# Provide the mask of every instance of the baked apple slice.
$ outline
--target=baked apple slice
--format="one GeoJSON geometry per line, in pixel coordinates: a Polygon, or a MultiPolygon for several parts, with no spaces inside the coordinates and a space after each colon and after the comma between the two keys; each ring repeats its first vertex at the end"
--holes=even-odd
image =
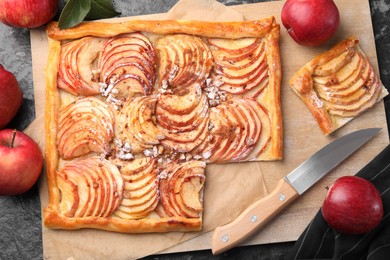
{"type": "MultiPolygon", "coordinates": [[[[202,122],[204,118],[207,114],[209,106],[207,96],[200,91],[193,95],[194,91],[190,91],[190,92],[183,96],[169,94],[159,95],[156,107],[156,118],[158,125],[170,132],[183,132],[192,130],[198,126],[202,122]]],[[[187,89],[196,89],[194,87],[187,89]]]]}
{"type": "MultiPolygon", "coordinates": [[[[262,40],[258,38],[242,38],[233,40],[229,40],[221,38],[208,38],[207,41],[210,45],[214,46],[217,49],[223,51],[227,53],[240,55],[240,54],[249,52],[256,48],[262,40]]],[[[228,60],[227,56],[225,60],[228,60]]]]}
{"type": "Polygon", "coordinates": [[[124,185],[118,168],[107,160],[95,156],[90,158],[70,162],[64,165],[57,174],[57,180],[61,194],[60,201],[61,208],[61,213],[69,217],[109,217],[113,212],[119,206],[122,196],[124,185]],[[71,188],[69,191],[69,185],[71,188]]]}
{"type": "Polygon", "coordinates": [[[140,153],[147,149],[153,149],[153,147],[159,144],[161,140],[165,138],[164,134],[156,125],[154,121],[154,114],[156,102],[156,98],[149,96],[139,96],[125,103],[117,118],[116,136],[121,140],[130,144],[134,153],[140,153]]]}
{"type": "Polygon", "coordinates": [[[195,83],[199,84],[203,84],[204,80],[208,77],[210,71],[213,64],[211,51],[201,38],[194,36],[179,34],[164,36],[157,40],[156,44],[156,48],[158,56],[159,69],[158,80],[158,85],[163,89],[170,87],[173,92],[180,91],[182,89],[195,83]]]}
{"type": "Polygon", "coordinates": [[[171,182],[174,186],[173,187],[173,192],[170,193],[170,197],[173,206],[178,213],[182,216],[186,216],[191,218],[195,218],[200,217],[200,213],[203,209],[202,200],[202,194],[205,178],[204,171],[204,167],[196,167],[192,166],[191,173],[186,172],[187,170],[182,169],[177,172],[171,178],[171,182]]]}
{"type": "Polygon", "coordinates": [[[76,211],[75,217],[82,217],[91,216],[93,212],[96,208],[98,200],[98,194],[97,190],[98,182],[94,175],[88,168],[82,164],[80,165],[67,165],[67,167],[63,169],[63,173],[76,184],[81,203],[78,205],[84,205],[84,207],[79,207],[80,211],[76,211]]]}
{"type": "Polygon", "coordinates": [[[61,49],[58,76],[58,87],[74,95],[85,95],[83,96],[95,95],[100,92],[97,60],[106,40],[105,38],[86,37],[72,41],[63,45],[61,49]]]}
{"type": "Polygon", "coordinates": [[[187,87],[185,92],[181,90],[181,95],[168,93],[164,94],[160,93],[157,103],[155,112],[157,127],[161,130],[165,137],[160,143],[167,148],[181,153],[189,152],[201,143],[205,141],[208,132],[207,128],[209,119],[208,116],[209,105],[207,97],[202,91],[198,84],[194,84],[187,87]]]}
{"type": "Polygon", "coordinates": [[[364,106],[359,105],[368,99],[369,99],[375,95],[375,85],[378,81],[376,76],[368,62],[362,58],[359,54],[355,54],[356,58],[351,60],[351,62],[340,71],[335,73],[325,86],[322,84],[315,84],[315,90],[317,91],[318,95],[330,108],[330,113],[339,114],[344,114],[348,113],[352,115],[359,112],[359,110],[364,108],[364,106]],[[343,74],[349,74],[351,79],[347,81],[342,79],[343,74]],[[352,72],[343,72],[348,70],[352,72]],[[353,77],[350,76],[354,73],[353,77]]]}
{"type": "MultiPolygon", "coordinates": [[[[127,55],[129,51],[135,51],[132,54],[142,57],[150,62],[154,62],[155,59],[154,54],[155,56],[154,50],[152,45],[147,37],[140,33],[132,33],[130,34],[125,34],[113,37],[106,42],[104,46],[104,50],[101,55],[99,62],[99,67],[103,68],[109,64],[118,60],[118,58],[123,58],[127,56],[133,56],[131,55],[127,55]]],[[[105,70],[103,69],[102,72],[105,70]]]]}
{"type": "Polygon", "coordinates": [[[199,161],[186,161],[188,162],[178,163],[172,162],[168,163],[164,169],[165,174],[160,179],[160,185],[159,183],[161,197],[160,202],[160,207],[163,208],[156,211],[162,217],[171,217],[178,216],[192,218],[200,218],[203,208],[203,189],[205,177],[205,162],[199,161]]]}
{"type": "Polygon", "coordinates": [[[224,112],[224,105],[218,105],[210,108],[209,117],[210,119],[208,127],[208,134],[207,138],[204,142],[200,144],[191,151],[191,155],[195,158],[199,158],[208,162],[214,162],[209,159],[213,155],[219,150],[226,151],[229,139],[229,133],[235,130],[229,128],[230,123],[233,118],[228,118],[224,112]]]}
{"type": "Polygon", "coordinates": [[[244,129],[243,133],[236,147],[232,150],[231,154],[226,158],[230,161],[244,161],[255,146],[258,142],[260,138],[262,129],[262,124],[261,119],[251,106],[251,103],[248,102],[248,99],[233,99],[228,102],[229,106],[228,108],[233,112],[236,113],[237,117],[244,129]]]}
{"type": "MultiPolygon", "coordinates": [[[[76,193],[73,193],[74,196],[78,198],[72,199],[73,201],[78,200],[78,204],[73,216],[70,217],[83,217],[86,215],[88,207],[88,202],[89,204],[91,199],[92,200],[91,196],[91,192],[89,188],[88,187],[90,184],[83,174],[82,174],[78,171],[75,172],[74,169],[70,169],[69,172],[67,168],[64,168],[61,170],[66,179],[67,179],[74,184],[73,185],[77,187],[76,193]]],[[[65,195],[63,199],[61,196],[61,200],[64,199],[68,199],[65,195]]],[[[65,202],[61,202],[62,204],[65,202]]],[[[69,215],[69,210],[68,213],[69,215]]]]}
{"type": "Polygon", "coordinates": [[[329,92],[330,93],[332,89],[338,91],[347,90],[351,85],[355,83],[361,78],[362,70],[368,69],[367,62],[360,54],[355,52],[348,65],[349,66],[344,66],[337,71],[335,71],[331,74],[323,76],[317,76],[313,77],[313,82],[316,86],[319,92],[323,90],[323,93],[329,92]]]}
{"type": "Polygon", "coordinates": [[[132,182],[138,181],[143,178],[145,177],[145,172],[150,172],[155,168],[157,167],[156,163],[157,163],[156,159],[151,157],[141,157],[143,158],[139,158],[123,163],[122,161],[116,162],[120,165],[120,169],[122,176],[122,177],[125,181],[132,182]]]}
{"type": "Polygon", "coordinates": [[[60,109],[59,113],[57,141],[57,145],[60,156],[65,159],[70,159],[92,152],[102,153],[106,155],[110,153],[110,147],[109,145],[114,135],[114,131],[113,127],[114,123],[114,114],[109,106],[104,102],[94,97],[84,97],[76,100],[60,109]]]}
{"type": "Polygon", "coordinates": [[[359,57],[359,53],[353,48],[349,48],[344,52],[339,55],[334,56],[330,56],[323,60],[321,65],[316,68],[314,72],[314,75],[319,76],[328,76],[340,71],[342,69],[349,63],[351,62],[351,59],[356,58],[357,54],[359,57]]]}
{"type": "Polygon", "coordinates": [[[194,110],[201,102],[201,100],[203,97],[202,93],[202,89],[198,86],[194,85],[194,86],[186,88],[185,91],[180,92],[175,94],[169,93],[159,94],[157,102],[157,115],[160,108],[170,113],[179,115],[183,114],[187,114],[194,110]]]}
{"type": "Polygon", "coordinates": [[[161,144],[165,147],[171,150],[181,153],[187,153],[205,141],[208,135],[208,127],[209,119],[207,113],[204,117],[200,117],[200,122],[194,125],[194,127],[188,130],[180,132],[176,130],[170,131],[166,129],[160,128],[165,135],[165,139],[161,140],[161,144]]]}
{"type": "Polygon", "coordinates": [[[61,172],[58,172],[56,176],[57,187],[61,193],[61,200],[59,204],[59,209],[61,213],[62,214],[67,217],[73,217],[75,214],[78,207],[80,198],[79,197],[77,193],[78,192],[77,188],[77,184],[72,181],[73,180],[68,179],[66,175],[61,172]]]}
{"type": "MultiPolygon", "coordinates": [[[[246,123],[241,120],[238,116],[236,112],[233,107],[229,107],[229,105],[225,102],[218,106],[213,112],[217,112],[219,117],[226,117],[228,120],[220,120],[216,122],[221,123],[226,123],[226,125],[222,125],[216,126],[216,123],[213,123],[215,129],[223,129],[223,138],[220,142],[220,144],[214,143],[214,145],[219,145],[218,149],[215,149],[212,155],[209,160],[211,162],[226,162],[228,157],[232,157],[230,153],[234,151],[247,128],[246,123]]],[[[213,131],[210,132],[213,134],[213,131]]]]}
{"type": "MultiPolygon", "coordinates": [[[[224,53],[222,54],[223,58],[217,57],[215,62],[214,71],[217,74],[222,75],[228,78],[237,79],[244,77],[247,77],[253,73],[262,63],[266,61],[266,54],[264,50],[264,42],[259,47],[254,50],[253,53],[246,53],[246,55],[241,55],[237,57],[233,56],[226,57],[224,53]],[[228,62],[224,61],[228,58],[228,62]]],[[[221,56],[221,54],[213,54],[217,55],[221,56]]]]}
{"type": "Polygon", "coordinates": [[[216,49],[212,51],[214,57],[215,65],[211,73],[212,84],[229,93],[238,94],[245,94],[253,89],[257,90],[245,95],[247,96],[254,97],[260,94],[263,89],[268,85],[268,66],[265,46],[265,42],[257,38],[244,38],[239,40],[219,39],[209,39],[208,42],[213,45],[216,49]]]}
{"type": "Polygon", "coordinates": [[[102,52],[99,63],[100,73],[100,81],[104,84],[103,87],[102,92],[104,96],[111,94],[117,99],[128,98],[133,93],[151,94],[153,91],[153,87],[155,79],[156,67],[156,61],[154,48],[147,37],[140,33],[133,33],[114,37],[107,41],[102,52]]]}
{"type": "Polygon", "coordinates": [[[245,158],[246,161],[250,161],[257,160],[265,151],[270,146],[272,131],[271,119],[269,113],[265,107],[260,104],[255,100],[250,98],[245,98],[245,102],[247,106],[248,110],[252,111],[255,116],[260,120],[261,124],[261,134],[259,138],[249,153],[245,158]]]}
{"type": "Polygon", "coordinates": [[[136,219],[143,218],[149,214],[154,210],[158,203],[159,198],[157,170],[156,163],[156,159],[148,157],[145,158],[135,159],[125,164],[121,169],[121,173],[125,181],[124,188],[123,198],[120,205],[114,213],[115,216],[127,219],[136,219]]]}
{"type": "Polygon", "coordinates": [[[203,209],[202,200],[200,199],[199,198],[202,192],[205,180],[205,175],[201,174],[196,174],[198,175],[193,175],[185,177],[178,189],[180,196],[180,200],[184,204],[184,208],[191,211],[191,213],[196,212],[198,212],[197,216],[203,209]]]}
{"type": "Polygon", "coordinates": [[[210,163],[216,162],[220,163],[227,162],[235,162],[255,160],[264,150],[270,139],[271,135],[271,125],[269,117],[262,106],[255,100],[251,98],[234,98],[220,104],[210,110],[210,119],[211,125],[210,130],[209,143],[201,149],[198,147],[193,153],[200,155],[210,163]]]}
{"type": "Polygon", "coordinates": [[[339,43],[331,49],[317,56],[298,71],[289,82],[295,93],[303,100],[317,121],[324,134],[329,134],[342,126],[357,116],[371,107],[389,93],[379,80],[363,51],[359,46],[359,42],[357,38],[353,36],[339,43]]]}
{"type": "Polygon", "coordinates": [[[338,98],[337,101],[324,101],[324,103],[329,109],[329,113],[340,116],[347,117],[352,117],[357,115],[369,108],[373,106],[377,101],[380,96],[381,90],[381,85],[380,81],[373,71],[372,72],[364,85],[359,89],[361,90],[347,98],[338,98]]]}

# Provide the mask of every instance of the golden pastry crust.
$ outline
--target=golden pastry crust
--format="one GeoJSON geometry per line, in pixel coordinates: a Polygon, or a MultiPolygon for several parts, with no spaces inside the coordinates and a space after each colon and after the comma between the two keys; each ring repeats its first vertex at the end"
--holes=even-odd
{"type": "Polygon", "coordinates": [[[154,219],[132,220],[122,219],[110,217],[106,218],[89,217],[79,218],[73,218],[65,217],[59,214],[50,207],[44,210],[45,225],[50,228],[55,229],[64,229],[73,230],[85,228],[91,228],[124,233],[148,233],[159,232],[180,231],[184,232],[193,231],[199,231],[202,225],[201,218],[196,218],[172,217],[168,219],[154,219]]]}
{"type": "Polygon", "coordinates": [[[49,52],[46,70],[46,107],[45,111],[50,111],[45,113],[45,125],[46,139],[45,154],[46,176],[49,193],[49,205],[56,205],[59,196],[54,173],[58,166],[58,154],[56,145],[58,118],[58,112],[60,105],[59,91],[57,88],[57,78],[59,58],[61,47],[60,42],[49,38],[49,52]]]}
{"type": "Polygon", "coordinates": [[[164,232],[173,231],[196,231],[201,229],[204,174],[206,163],[226,163],[230,162],[278,160],[282,158],[283,144],[282,117],[280,95],[281,67],[279,51],[279,27],[272,16],[258,21],[236,22],[168,21],[129,21],[118,23],[85,22],[75,28],[60,30],[54,21],[46,28],[49,39],[49,54],[46,77],[46,157],[49,204],[44,210],[44,222],[47,227],[65,229],[93,228],[128,233],[164,232]],[[120,57],[118,62],[113,60],[113,45],[128,52],[128,57],[120,57]],[[92,80],[98,80],[101,94],[95,94],[96,90],[82,84],[92,80]],[[72,68],[69,62],[84,64],[81,68],[72,68]],[[219,66],[214,64],[216,55],[222,54],[219,66]],[[136,79],[130,87],[121,81],[136,79]],[[255,53],[262,63],[255,67],[255,53]],[[88,52],[79,59],[75,54],[83,51],[88,52]],[[192,56],[179,56],[183,53],[194,52],[192,56]],[[76,146],[83,137],[88,141],[76,146]],[[123,68],[123,64],[137,64],[123,68]],[[227,91],[219,91],[221,85],[227,91]],[[120,174],[124,180],[116,179],[120,174]],[[112,116],[115,122],[109,123],[112,116]],[[130,49],[122,48],[127,44],[130,49]],[[132,75],[125,74],[130,70],[132,75]]]}
{"type": "Polygon", "coordinates": [[[375,104],[388,94],[386,89],[382,84],[369,63],[367,58],[359,46],[359,41],[355,36],[351,36],[324,53],[318,55],[298,70],[290,80],[290,85],[292,89],[304,102],[316,120],[322,131],[326,135],[330,134],[375,104]]]}
{"type": "Polygon", "coordinates": [[[175,34],[180,33],[205,37],[229,38],[234,39],[248,37],[265,37],[275,26],[275,22],[274,17],[270,17],[260,20],[253,21],[227,22],[215,22],[199,21],[177,20],[131,20],[118,23],[98,22],[85,22],[73,28],[60,30],[57,22],[51,22],[47,28],[47,33],[50,38],[57,40],[66,40],[79,38],[87,36],[106,37],[112,37],[121,34],[135,32],[144,32],[158,34],[175,34]]]}

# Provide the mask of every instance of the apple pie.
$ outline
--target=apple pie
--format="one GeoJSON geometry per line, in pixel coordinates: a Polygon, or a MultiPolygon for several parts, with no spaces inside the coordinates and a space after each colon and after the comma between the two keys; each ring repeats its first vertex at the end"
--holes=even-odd
{"type": "Polygon", "coordinates": [[[174,21],[129,21],[113,23],[99,22],[86,22],[72,29],[60,30],[55,22],[48,25],[49,56],[46,75],[46,155],[49,204],[44,210],[44,223],[48,228],[69,229],[92,228],[121,232],[134,233],[201,230],[202,225],[203,203],[203,189],[206,177],[205,171],[207,163],[223,163],[278,160],[282,158],[282,120],[280,98],[281,69],[278,43],[279,39],[279,27],[272,16],[258,21],[230,22],[174,21]]]}
{"type": "Polygon", "coordinates": [[[383,99],[388,93],[359,45],[359,40],[352,35],[329,50],[317,56],[303,67],[291,78],[290,83],[292,89],[304,102],[317,121],[323,133],[327,135],[333,132],[374,105],[374,104],[383,99]]]}

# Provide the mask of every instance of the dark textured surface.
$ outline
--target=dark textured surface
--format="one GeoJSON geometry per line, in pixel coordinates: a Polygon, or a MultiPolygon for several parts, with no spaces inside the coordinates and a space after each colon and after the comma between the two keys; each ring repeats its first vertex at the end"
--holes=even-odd
{"type": "MultiPolygon", "coordinates": [[[[40,204],[37,190],[35,186],[31,191],[19,196],[11,197],[0,197],[0,260],[7,259],[43,259],[42,247],[41,224],[40,204]]],[[[15,74],[24,93],[24,101],[21,109],[14,120],[10,123],[9,127],[16,128],[23,131],[35,118],[31,60],[31,51],[29,30],[13,28],[0,24],[0,62],[8,70],[15,74]]],[[[158,260],[177,259],[281,259],[292,246],[292,243],[283,243],[236,248],[217,256],[212,256],[211,250],[164,255],[150,256],[144,259],[154,259],[158,260]]],[[[385,86],[390,86],[390,0],[370,0],[371,11],[381,78],[385,86]]],[[[121,16],[128,16],[167,12],[178,0],[113,0],[116,10],[121,12],[121,16]]],[[[223,4],[230,5],[265,2],[260,0],[241,1],[237,0],[220,0],[223,4]]],[[[65,0],[60,0],[60,10],[64,5],[65,0]]],[[[385,101],[389,105],[390,101],[388,97],[385,101]]],[[[389,110],[387,111],[388,119],[390,118],[389,110]]]]}

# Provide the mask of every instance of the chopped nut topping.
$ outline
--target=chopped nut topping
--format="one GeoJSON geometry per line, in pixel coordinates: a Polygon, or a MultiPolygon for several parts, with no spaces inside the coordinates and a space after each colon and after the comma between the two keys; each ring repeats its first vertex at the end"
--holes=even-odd
{"type": "Polygon", "coordinates": [[[119,139],[115,139],[115,143],[117,146],[117,147],[121,148],[123,145],[122,141],[119,139]]]}
{"type": "Polygon", "coordinates": [[[163,80],[162,83],[160,93],[165,94],[167,93],[168,94],[174,93],[171,91],[173,90],[169,88],[168,82],[167,80],[163,80]]]}
{"type": "Polygon", "coordinates": [[[226,92],[219,89],[219,86],[224,84],[218,81],[212,81],[210,78],[206,79],[206,86],[204,89],[205,92],[209,102],[209,105],[212,107],[219,105],[222,102],[226,100],[226,92]]]}
{"type": "Polygon", "coordinates": [[[104,83],[99,83],[101,84],[101,88],[100,91],[103,97],[104,96],[108,96],[112,89],[113,89],[114,85],[113,83],[112,83],[108,85],[104,83]]]}
{"type": "Polygon", "coordinates": [[[124,142],[116,138],[115,143],[116,145],[118,149],[117,148],[116,156],[118,159],[125,160],[130,160],[134,159],[133,153],[132,155],[131,152],[131,147],[130,143],[127,142],[123,143],[124,142]]]}
{"type": "Polygon", "coordinates": [[[159,151],[157,147],[158,146],[153,146],[153,157],[157,157],[159,155],[159,151]]]}
{"type": "Polygon", "coordinates": [[[165,170],[164,170],[160,172],[157,177],[159,178],[157,179],[166,179],[168,176],[168,172],[165,170]]]}
{"type": "Polygon", "coordinates": [[[192,157],[196,160],[199,160],[203,158],[201,155],[195,155],[192,157]]]}
{"type": "Polygon", "coordinates": [[[169,74],[168,79],[169,82],[173,80],[176,76],[178,71],[179,71],[179,68],[177,64],[176,63],[172,69],[169,74]]]}
{"type": "Polygon", "coordinates": [[[144,155],[148,157],[152,156],[152,151],[151,151],[147,149],[143,151],[144,155]]]}
{"type": "Polygon", "coordinates": [[[123,147],[123,151],[126,153],[129,153],[131,151],[131,147],[130,143],[126,142],[123,147]]]}
{"type": "Polygon", "coordinates": [[[179,157],[179,160],[185,160],[186,159],[186,155],[183,153],[181,153],[179,157]]]}
{"type": "Polygon", "coordinates": [[[208,159],[212,156],[211,151],[208,151],[202,154],[202,155],[204,159],[208,159]]]}
{"type": "Polygon", "coordinates": [[[255,144],[255,142],[252,138],[248,138],[246,141],[246,144],[249,146],[251,146],[255,144]]]}

